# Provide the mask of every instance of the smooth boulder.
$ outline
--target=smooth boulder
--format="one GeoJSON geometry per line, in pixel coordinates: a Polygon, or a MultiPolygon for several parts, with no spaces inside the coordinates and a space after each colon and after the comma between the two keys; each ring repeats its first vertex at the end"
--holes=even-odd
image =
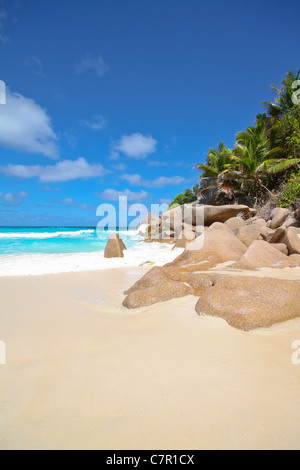
{"type": "Polygon", "coordinates": [[[290,212],[288,209],[279,207],[277,207],[271,211],[271,219],[270,228],[275,229],[281,226],[285,221],[290,214],[290,212]]]}
{"type": "Polygon", "coordinates": [[[256,224],[250,224],[252,225],[247,225],[237,228],[234,232],[237,238],[247,247],[249,247],[252,243],[252,242],[261,238],[262,228],[260,225],[256,224]]]}
{"type": "Polygon", "coordinates": [[[282,253],[277,249],[270,244],[265,241],[257,240],[252,243],[244,254],[239,261],[230,266],[230,268],[249,269],[254,269],[266,267],[272,267],[276,268],[291,267],[291,262],[289,261],[289,257],[282,253]]]}
{"type": "Polygon", "coordinates": [[[163,302],[175,298],[182,297],[188,295],[193,294],[192,288],[188,286],[182,282],[174,281],[169,279],[165,279],[164,282],[156,283],[149,287],[139,289],[131,291],[126,297],[123,302],[123,306],[127,307],[128,309],[132,309],[139,308],[151,305],[159,302],[163,302]]]}
{"type": "Polygon", "coordinates": [[[296,281],[289,281],[267,278],[263,278],[240,276],[226,276],[216,279],[213,285],[209,287],[203,292],[198,301],[195,308],[198,315],[207,315],[219,317],[223,319],[230,325],[236,328],[247,331],[262,327],[268,327],[276,323],[292,319],[300,316],[300,282],[296,281]]]}
{"type": "Polygon", "coordinates": [[[114,233],[109,236],[105,249],[104,254],[105,259],[106,258],[120,257],[124,257],[124,255],[123,250],[127,249],[123,241],[119,235],[119,234],[114,233]]]}
{"type": "Polygon", "coordinates": [[[300,228],[294,227],[288,227],[284,236],[282,237],[281,242],[286,244],[290,255],[293,254],[300,254],[300,228]]]}
{"type": "Polygon", "coordinates": [[[240,217],[232,217],[226,221],[225,224],[225,225],[233,231],[242,227],[245,227],[246,225],[245,221],[240,217]]]}
{"type": "Polygon", "coordinates": [[[228,261],[238,261],[246,251],[246,247],[234,234],[230,229],[223,224],[217,222],[212,225],[201,235],[191,242],[186,244],[186,250],[172,262],[167,265],[170,266],[181,266],[198,265],[199,269],[201,269],[201,264],[210,263],[210,265],[214,265],[228,261]]]}
{"type": "Polygon", "coordinates": [[[234,217],[241,216],[248,218],[252,217],[255,213],[255,210],[251,209],[245,205],[232,205],[214,206],[210,206],[206,205],[208,206],[204,206],[204,224],[209,225],[215,222],[220,222],[224,223],[229,219],[234,217]]]}

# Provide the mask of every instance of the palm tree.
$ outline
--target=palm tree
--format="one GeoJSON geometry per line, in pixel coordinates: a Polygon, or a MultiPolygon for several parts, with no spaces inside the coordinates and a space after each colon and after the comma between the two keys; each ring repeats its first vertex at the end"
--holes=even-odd
{"type": "Polygon", "coordinates": [[[224,142],[221,141],[218,146],[217,150],[210,148],[206,160],[206,164],[202,164],[198,163],[194,168],[201,169],[203,172],[202,177],[217,177],[226,168],[226,164],[230,163],[230,157],[232,150],[226,148],[224,142]]]}
{"type": "Polygon", "coordinates": [[[300,159],[283,159],[278,157],[281,151],[280,147],[270,149],[269,141],[267,134],[265,115],[257,115],[257,122],[255,127],[249,127],[246,131],[238,133],[236,139],[236,145],[230,158],[231,162],[225,165],[225,169],[219,176],[220,182],[225,178],[237,183],[242,191],[246,193],[250,198],[255,200],[255,204],[260,200],[265,192],[272,194],[270,190],[264,184],[266,179],[271,175],[282,171],[290,167],[300,163],[300,159]]]}
{"type": "Polygon", "coordinates": [[[272,84],[272,88],[278,96],[274,99],[275,103],[268,101],[261,102],[267,107],[268,113],[271,117],[278,118],[282,117],[292,109],[294,105],[292,98],[293,94],[295,90],[292,85],[295,81],[299,79],[300,73],[299,69],[296,75],[289,71],[286,76],[282,81],[281,90],[276,85],[272,84]]]}

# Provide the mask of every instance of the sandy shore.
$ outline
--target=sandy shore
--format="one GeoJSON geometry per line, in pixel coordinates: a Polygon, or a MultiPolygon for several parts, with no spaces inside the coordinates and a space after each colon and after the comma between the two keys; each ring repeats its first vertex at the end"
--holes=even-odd
{"type": "MultiPolygon", "coordinates": [[[[222,319],[198,317],[194,310],[197,297],[191,296],[174,300],[131,312],[122,307],[122,291],[132,285],[147,269],[141,267],[27,277],[0,278],[0,340],[5,341],[7,350],[7,365],[0,365],[0,449],[287,449],[300,449],[300,366],[292,363],[292,343],[300,338],[300,319],[247,333],[231,328],[222,319]]],[[[281,270],[281,277],[299,276],[299,270],[281,270]]]]}

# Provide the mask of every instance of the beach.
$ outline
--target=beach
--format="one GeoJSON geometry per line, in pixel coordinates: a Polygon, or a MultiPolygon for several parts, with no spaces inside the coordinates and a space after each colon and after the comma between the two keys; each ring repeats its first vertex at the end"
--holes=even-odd
{"type": "MultiPolygon", "coordinates": [[[[149,267],[132,266],[112,269],[30,276],[0,277],[0,339],[6,343],[6,365],[0,365],[0,449],[166,449],[300,449],[300,366],[292,362],[293,342],[300,339],[300,318],[248,332],[230,327],[223,319],[198,316],[195,311],[196,297],[191,295],[135,310],[128,310],[122,306],[123,292],[148,271],[149,267]]],[[[255,271],[252,275],[268,275],[289,279],[299,279],[299,268],[255,271]]]]}

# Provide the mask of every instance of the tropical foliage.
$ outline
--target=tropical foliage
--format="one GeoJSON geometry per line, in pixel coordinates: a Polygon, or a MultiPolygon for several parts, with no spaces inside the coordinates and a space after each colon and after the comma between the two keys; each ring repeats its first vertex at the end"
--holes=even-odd
{"type": "Polygon", "coordinates": [[[207,158],[206,164],[201,164],[199,163],[194,167],[203,170],[203,176],[208,177],[217,177],[221,172],[225,170],[226,164],[230,163],[231,159],[230,158],[232,150],[226,148],[224,142],[220,142],[217,150],[210,148],[207,158]]]}
{"type": "Polygon", "coordinates": [[[274,100],[276,102],[274,103],[267,101],[263,101],[263,104],[267,107],[268,113],[271,117],[280,118],[286,115],[292,110],[294,106],[293,99],[292,100],[295,90],[293,87],[294,82],[298,80],[300,75],[300,70],[298,70],[297,74],[293,74],[290,70],[282,81],[282,85],[280,90],[276,85],[272,84],[272,88],[276,96],[274,100]]]}
{"type": "Polygon", "coordinates": [[[197,200],[197,194],[199,193],[200,189],[199,185],[197,184],[191,189],[186,189],[184,193],[182,193],[178,194],[170,204],[169,207],[173,206],[174,205],[180,205],[187,204],[193,202],[197,200]]]}
{"type": "MultiPolygon", "coordinates": [[[[217,178],[217,186],[222,188],[222,183],[230,184],[232,190],[244,193],[254,203],[261,202],[266,195],[271,193],[277,178],[284,176],[296,167],[300,167],[300,105],[294,103],[293,95],[295,91],[295,81],[300,77],[300,69],[297,74],[289,72],[283,80],[281,89],[271,85],[277,94],[274,103],[268,102],[263,102],[269,113],[257,115],[255,125],[236,135],[235,149],[228,149],[222,141],[216,150],[210,148],[205,164],[199,163],[195,166],[202,171],[202,176],[213,176],[217,178]]],[[[298,187],[292,179],[290,191],[294,194],[298,187]]]]}
{"type": "Polygon", "coordinates": [[[293,172],[290,176],[288,181],[285,185],[283,189],[280,193],[276,198],[276,201],[280,207],[287,207],[295,205],[300,204],[300,171],[296,172],[293,172]]]}

